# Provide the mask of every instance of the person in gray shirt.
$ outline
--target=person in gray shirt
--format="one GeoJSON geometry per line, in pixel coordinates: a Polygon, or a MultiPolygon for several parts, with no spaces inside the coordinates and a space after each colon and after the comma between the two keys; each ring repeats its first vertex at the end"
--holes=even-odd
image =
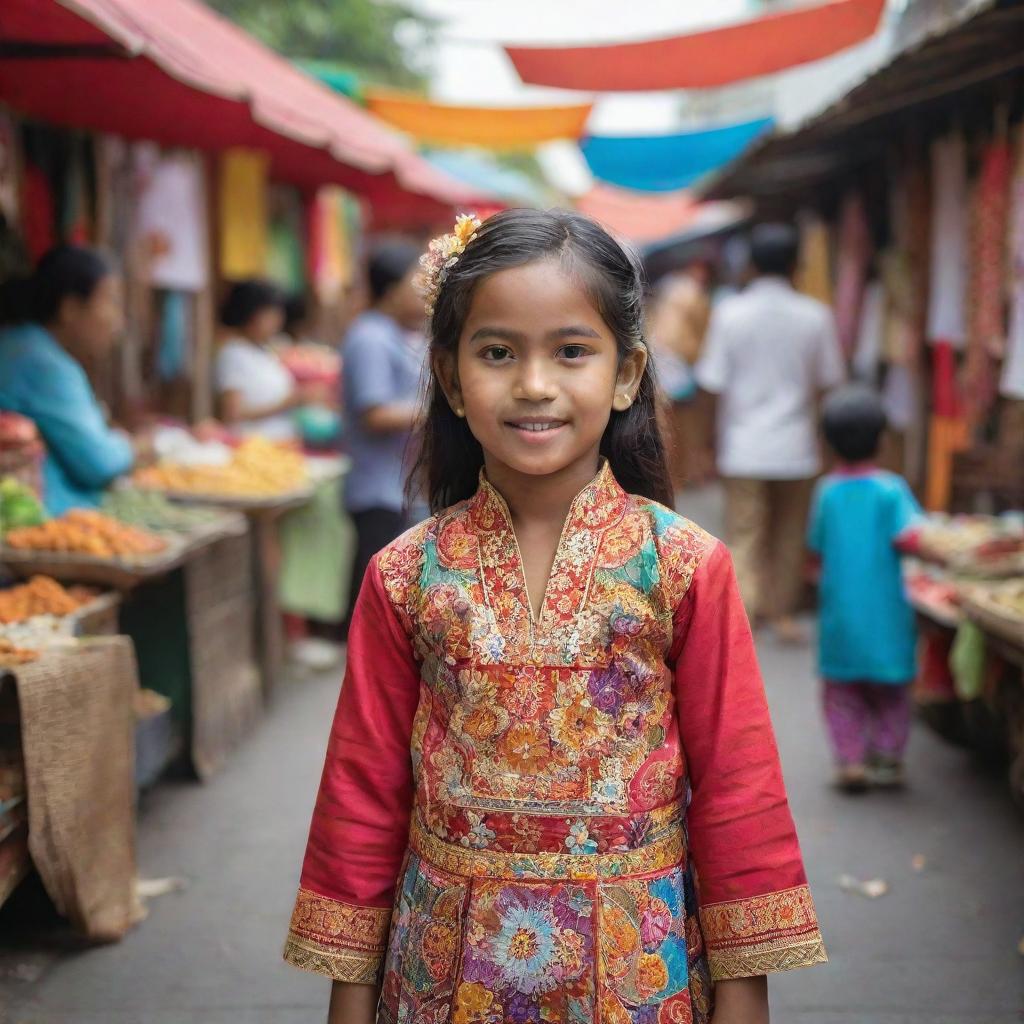
{"type": "Polygon", "coordinates": [[[346,446],[353,462],[345,487],[345,502],[356,528],[357,547],[353,565],[351,599],[354,603],[367,567],[374,554],[401,534],[409,526],[405,498],[405,479],[413,461],[409,448],[420,402],[425,350],[422,334],[425,318],[424,301],[413,285],[421,250],[410,242],[391,240],[380,243],[369,257],[368,278],[372,306],[353,321],[343,342],[342,405],[346,446]]]}

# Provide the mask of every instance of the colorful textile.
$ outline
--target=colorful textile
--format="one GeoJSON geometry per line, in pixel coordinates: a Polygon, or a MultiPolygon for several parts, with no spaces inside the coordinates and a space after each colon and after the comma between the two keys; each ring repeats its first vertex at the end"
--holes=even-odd
{"type": "Polygon", "coordinates": [[[580,147],[593,175],[600,180],[633,190],[658,192],[673,191],[685,188],[704,175],[735,159],[753,142],[772,128],[774,122],[769,117],[751,121],[671,135],[615,137],[609,136],[589,136],[581,141],[580,147]]]}
{"type": "Polygon", "coordinates": [[[966,339],[969,242],[969,214],[966,147],[962,134],[955,133],[933,142],[931,150],[932,168],[932,218],[930,234],[930,275],[927,338],[932,343],[945,342],[962,349],[966,339]]]}
{"type": "Polygon", "coordinates": [[[926,488],[924,506],[929,511],[948,511],[952,488],[952,473],[953,459],[956,453],[966,450],[970,444],[970,432],[968,423],[962,415],[949,416],[937,414],[931,417],[928,440],[926,488]]]}
{"type": "Polygon", "coordinates": [[[864,682],[837,682],[826,679],[823,683],[823,709],[835,761],[842,766],[865,764],[874,756],[897,762],[902,761],[909,738],[912,718],[912,708],[909,685],[883,685],[864,682]]]}
{"type": "Polygon", "coordinates": [[[871,257],[872,246],[863,197],[857,192],[849,192],[844,199],[840,216],[837,262],[837,276],[834,300],[834,306],[836,325],[842,350],[848,357],[853,353],[857,338],[864,297],[867,270],[871,257]]]}
{"type": "Polygon", "coordinates": [[[1004,347],[1006,333],[1004,323],[1009,192],[1012,160],[1009,144],[1002,140],[992,142],[986,150],[973,199],[972,251],[970,265],[970,287],[971,306],[964,372],[964,395],[967,417],[973,423],[979,423],[990,410],[996,395],[995,357],[1004,347]]]}
{"type": "Polygon", "coordinates": [[[831,305],[833,300],[829,229],[827,223],[816,215],[807,215],[800,220],[800,261],[795,283],[799,291],[827,305],[831,305]]]}
{"type": "Polygon", "coordinates": [[[812,6],[766,14],[737,24],[672,38],[622,44],[568,47],[505,47],[523,83],[586,91],[649,91],[713,87],[769,74],[823,58],[869,38],[877,30],[885,5],[884,0],[832,0],[812,6]]]}
{"type": "Polygon", "coordinates": [[[1008,288],[1010,295],[1009,328],[998,393],[1010,399],[1024,399],[1024,132],[1019,140],[1013,179],[1011,187],[1008,270],[1008,288]]]}
{"type": "Polygon", "coordinates": [[[649,1020],[709,1020],[710,978],[740,977],[817,963],[825,958],[790,816],[753,644],[725,547],[669,510],[623,492],[606,466],[572,503],[539,615],[533,613],[508,506],[485,479],[475,497],[416,527],[382,552],[369,568],[352,620],[347,666],[285,956],[292,963],[342,980],[372,982],[385,972],[379,1020],[649,1020]]]}
{"type": "Polygon", "coordinates": [[[220,233],[220,270],[223,277],[229,280],[264,276],[267,268],[267,181],[269,157],[262,152],[235,148],[227,150],[221,155],[219,189],[220,233]]]}
{"type": "Polygon", "coordinates": [[[467,146],[491,149],[529,149],[548,142],[566,139],[575,140],[582,135],[592,108],[592,103],[570,105],[516,108],[511,107],[459,106],[434,102],[415,95],[371,88],[366,94],[366,105],[372,113],[423,143],[434,145],[467,146]]]}

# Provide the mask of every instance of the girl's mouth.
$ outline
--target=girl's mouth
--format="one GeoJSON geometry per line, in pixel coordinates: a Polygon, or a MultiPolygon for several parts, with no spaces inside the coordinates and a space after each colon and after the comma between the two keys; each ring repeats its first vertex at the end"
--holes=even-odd
{"type": "Polygon", "coordinates": [[[507,425],[519,433],[523,438],[533,441],[546,440],[566,425],[566,421],[546,418],[525,418],[507,421],[507,425]]]}

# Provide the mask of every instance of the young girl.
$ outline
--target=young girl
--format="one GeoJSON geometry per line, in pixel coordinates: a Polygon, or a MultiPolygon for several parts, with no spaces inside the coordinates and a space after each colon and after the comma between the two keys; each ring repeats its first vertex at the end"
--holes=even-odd
{"type": "Polygon", "coordinates": [[[432,243],[429,266],[433,382],[420,466],[435,515],[378,553],[367,572],[351,628],[347,673],[334,723],[286,951],[289,962],[334,978],[329,1020],[335,1024],[558,1022],[758,1024],[769,1019],[765,974],[826,960],[789,810],[753,644],[725,547],[668,508],[671,492],[655,416],[655,382],[642,335],[642,291],[636,263],[596,223],[572,213],[514,210],[480,224],[461,217],[454,234],[432,243]]]}

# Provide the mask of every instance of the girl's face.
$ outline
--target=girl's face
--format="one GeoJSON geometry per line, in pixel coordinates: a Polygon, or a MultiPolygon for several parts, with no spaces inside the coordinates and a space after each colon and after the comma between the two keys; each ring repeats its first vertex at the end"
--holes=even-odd
{"type": "Polygon", "coordinates": [[[554,475],[574,466],[593,476],[598,464],[600,443],[614,408],[626,408],[638,388],[646,362],[646,352],[640,348],[620,360],[616,340],[579,281],[565,273],[556,260],[544,260],[495,273],[477,284],[458,344],[456,360],[442,358],[435,367],[454,411],[463,411],[471,431],[482,446],[489,475],[511,472],[533,476],[554,475]]]}

